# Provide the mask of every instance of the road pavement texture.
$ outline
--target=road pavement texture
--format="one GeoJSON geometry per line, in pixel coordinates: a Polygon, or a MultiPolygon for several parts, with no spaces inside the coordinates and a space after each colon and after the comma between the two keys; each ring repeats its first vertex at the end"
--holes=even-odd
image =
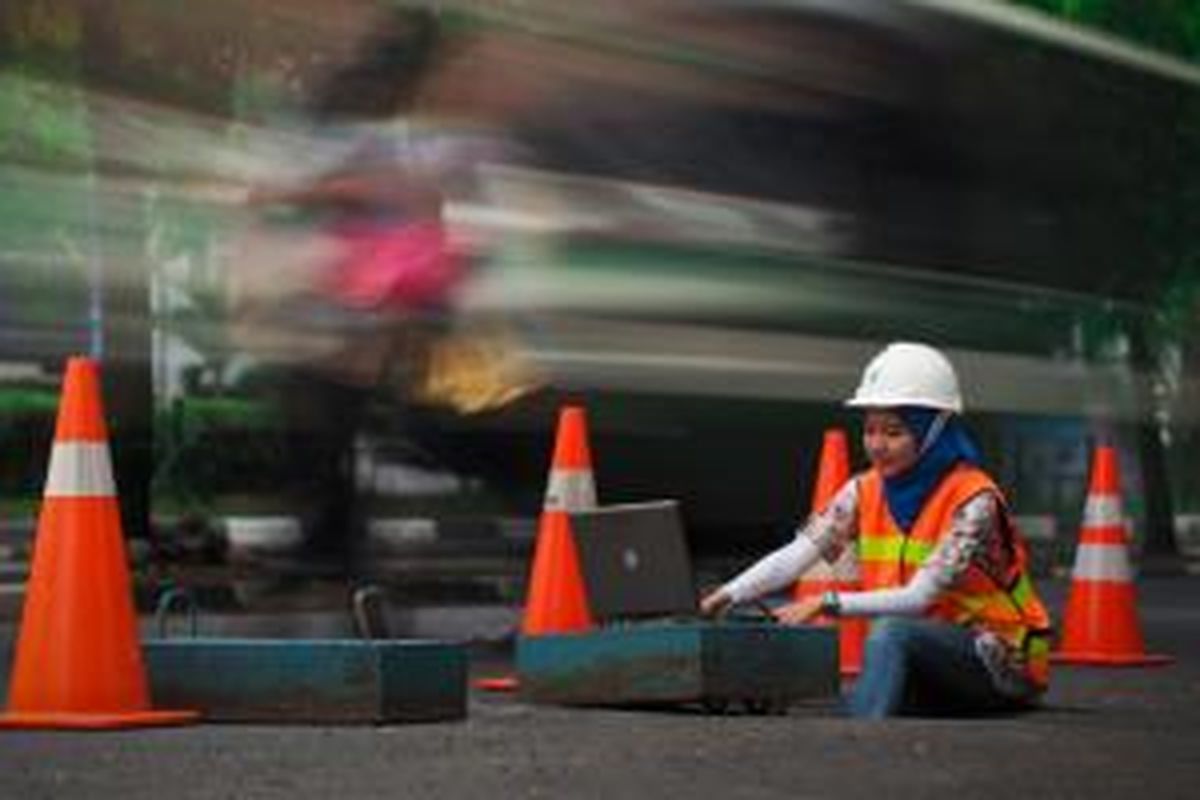
{"type": "MultiPolygon", "coordinates": [[[[751,798],[988,798],[1039,797],[1104,799],[1196,797],[1200,773],[1200,577],[1152,578],[1138,583],[1139,605],[1148,651],[1172,654],[1177,660],[1171,666],[1150,668],[1059,667],[1044,710],[1006,718],[958,720],[901,719],[877,724],[841,718],[831,703],[796,706],[787,716],[707,715],[694,711],[671,712],[533,707],[505,695],[473,694],[466,722],[364,727],[214,725],[107,733],[0,732],[0,796],[19,798],[313,798],[606,797],[635,796],[751,798]]],[[[1067,582],[1053,581],[1045,592],[1053,609],[1061,608],[1067,582]]]]}

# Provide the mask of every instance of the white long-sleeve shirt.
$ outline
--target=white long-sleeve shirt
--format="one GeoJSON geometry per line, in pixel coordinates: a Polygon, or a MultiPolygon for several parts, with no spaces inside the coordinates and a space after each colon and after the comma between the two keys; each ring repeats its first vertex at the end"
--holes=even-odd
{"type": "MultiPolygon", "coordinates": [[[[985,490],[964,501],[954,512],[950,530],[904,586],[879,590],[838,592],[841,614],[852,616],[920,616],[974,564],[990,574],[998,574],[1006,556],[1000,528],[1001,512],[995,494],[985,490]]],[[[821,513],[811,515],[789,543],[767,555],[724,585],[723,589],[736,604],[788,587],[822,558],[832,565],[846,547],[854,547],[859,533],[859,479],[849,480],[821,513]]],[[[1021,697],[1032,691],[1021,669],[1024,656],[990,631],[976,631],[976,649],[992,675],[998,690],[1021,697]]]]}

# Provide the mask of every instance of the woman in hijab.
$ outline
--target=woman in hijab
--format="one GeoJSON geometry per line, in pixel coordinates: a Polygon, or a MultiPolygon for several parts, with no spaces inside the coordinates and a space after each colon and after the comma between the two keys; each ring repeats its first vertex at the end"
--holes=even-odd
{"type": "Polygon", "coordinates": [[[1033,704],[1047,688],[1049,618],[1028,576],[1026,547],[1016,530],[1002,493],[980,466],[980,454],[960,418],[962,400],[953,366],[938,350],[923,344],[893,343],[871,360],[849,405],[863,410],[863,443],[871,468],[849,480],[827,506],[808,519],[791,543],[770,554],[701,600],[701,610],[708,615],[788,586],[822,558],[832,565],[847,546],[856,548],[863,580],[863,591],[834,592],[784,605],[773,613],[785,624],[802,624],[821,614],[872,617],[861,673],[847,702],[853,717],[879,718],[902,714],[956,714],[1014,710],[1033,704]]]}

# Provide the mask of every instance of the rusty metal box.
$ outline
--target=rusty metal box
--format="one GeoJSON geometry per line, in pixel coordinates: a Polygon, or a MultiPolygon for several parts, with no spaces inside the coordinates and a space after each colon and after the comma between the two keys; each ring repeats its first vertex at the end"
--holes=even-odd
{"type": "Polygon", "coordinates": [[[791,627],[765,622],[696,622],[630,623],[584,633],[523,637],[518,641],[517,666],[522,697],[534,702],[578,705],[700,704],[715,711],[739,703],[753,711],[780,711],[798,699],[835,696],[839,688],[837,628],[808,626],[791,627]]]}

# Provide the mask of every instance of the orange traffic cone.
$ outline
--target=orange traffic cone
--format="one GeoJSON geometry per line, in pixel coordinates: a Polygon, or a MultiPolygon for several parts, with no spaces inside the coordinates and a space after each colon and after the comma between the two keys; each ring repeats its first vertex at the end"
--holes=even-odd
{"type": "Polygon", "coordinates": [[[178,724],[197,719],[197,711],[152,711],[139,642],[128,567],[102,410],[97,365],[89,359],[69,359],[37,531],[28,591],[24,605],[6,712],[0,716],[0,728],[109,728],[178,724]]]}
{"type": "Polygon", "coordinates": [[[1136,608],[1136,596],[1127,554],[1127,539],[1120,493],[1120,482],[1116,454],[1112,446],[1104,445],[1097,448],[1094,456],[1089,488],[1064,616],[1063,634],[1052,660],[1064,663],[1121,666],[1159,665],[1171,662],[1171,657],[1145,654],[1136,608]]]}
{"type": "MultiPolygon", "coordinates": [[[[844,431],[837,429],[827,429],[824,434],[817,477],[812,500],[812,513],[822,511],[850,477],[848,446],[844,431]]],[[[832,591],[850,591],[862,588],[856,551],[847,548],[832,566],[821,560],[799,579],[794,590],[794,598],[798,600],[832,591]]],[[[856,676],[861,670],[862,653],[867,631],[866,619],[846,617],[837,621],[839,632],[839,658],[841,675],[856,676]]],[[[831,620],[817,619],[821,623],[829,624],[831,620]]]]}
{"type": "Polygon", "coordinates": [[[817,478],[812,497],[812,513],[819,513],[826,506],[850,478],[849,449],[845,432],[837,428],[831,428],[824,431],[817,478]]]}
{"type": "Polygon", "coordinates": [[[596,497],[584,410],[579,407],[564,407],[560,413],[555,450],[541,517],[521,634],[528,636],[573,632],[591,628],[592,621],[569,522],[569,513],[596,508],[596,497]]]}
{"type": "MultiPolygon", "coordinates": [[[[560,411],[553,459],[540,520],[521,630],[523,636],[535,636],[588,630],[593,625],[569,520],[570,513],[596,508],[596,496],[584,408],[567,405],[560,411]]],[[[483,678],[475,682],[476,687],[498,691],[509,691],[518,687],[514,677],[483,678]]]]}

